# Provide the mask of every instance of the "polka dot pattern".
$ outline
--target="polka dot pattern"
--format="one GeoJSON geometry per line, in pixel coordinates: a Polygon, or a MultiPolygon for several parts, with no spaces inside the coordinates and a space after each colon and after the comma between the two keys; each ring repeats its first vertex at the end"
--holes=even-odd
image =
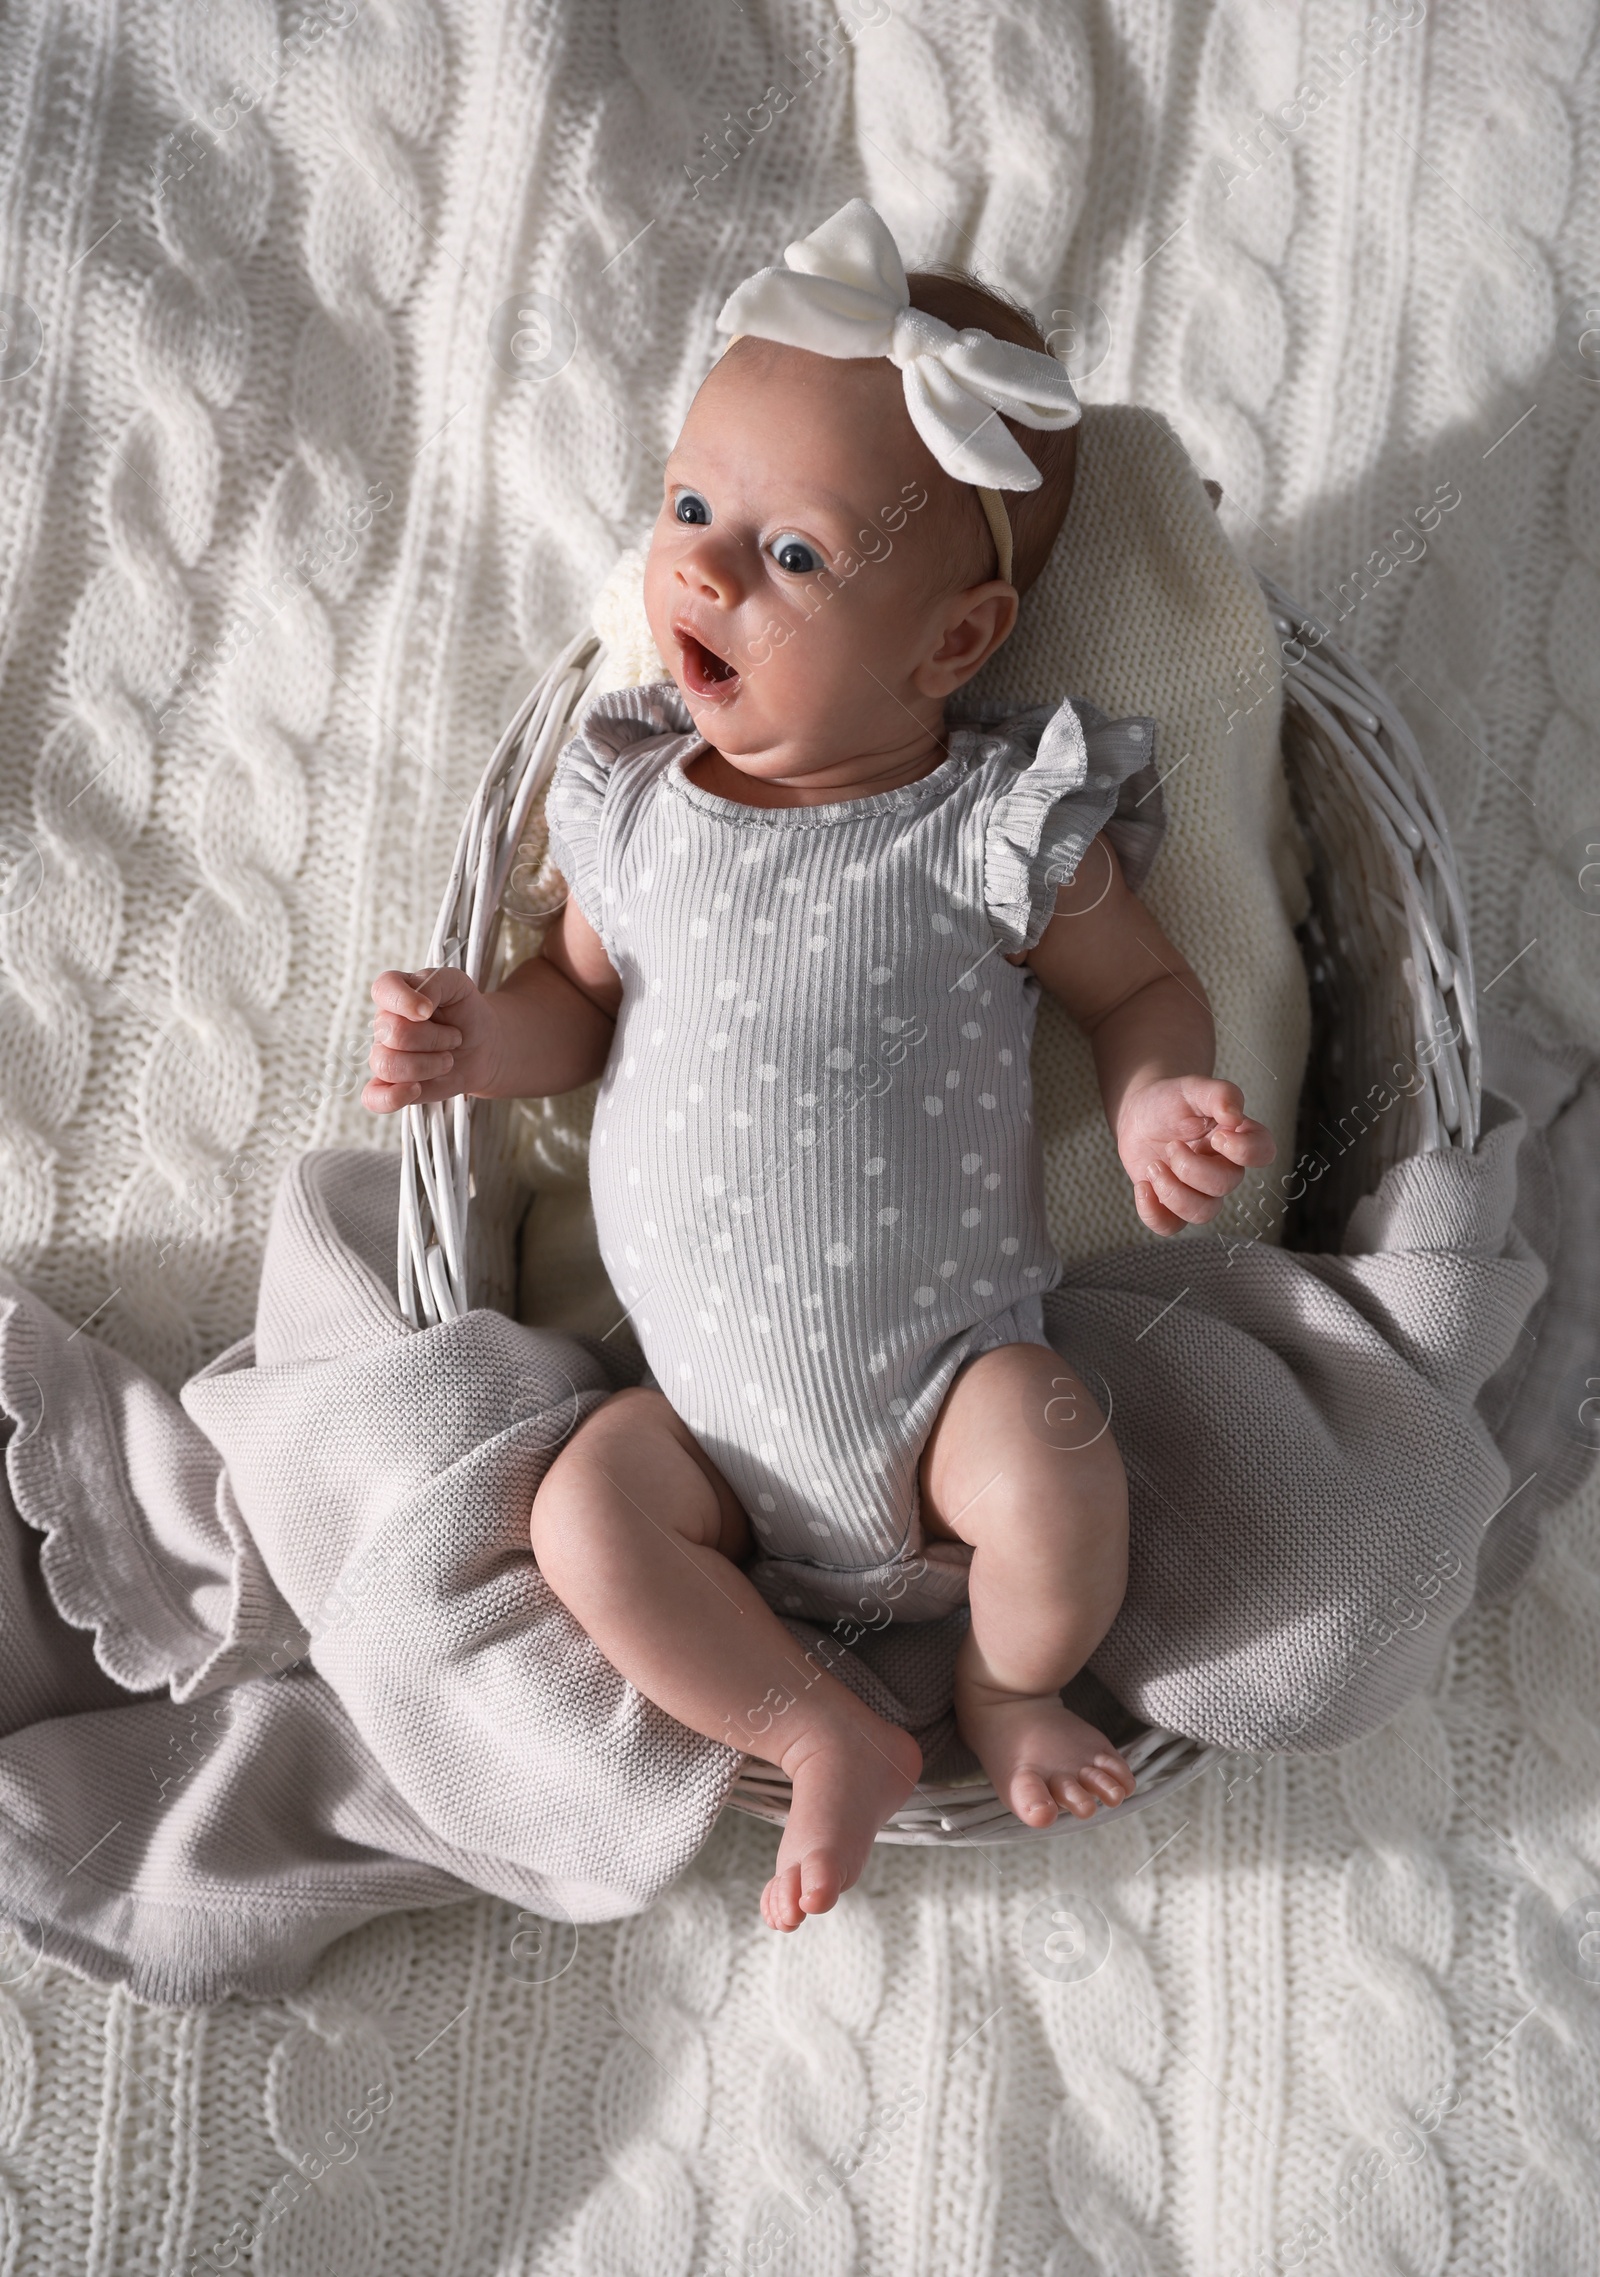
{"type": "MultiPolygon", "coordinates": [[[[955,729],[937,781],[823,808],[758,808],[720,799],[683,776],[677,762],[696,746],[690,721],[671,695],[647,688],[601,697],[561,758],[548,804],[553,856],[610,945],[625,937],[623,997],[588,1165],[602,1259],[651,1370],[750,1516],[758,1548],[750,1576],[773,1604],[845,1612],[919,1546],[912,1517],[918,1458],[960,1361],[996,1342],[1045,1341],[1041,1299],[1061,1275],[1043,1223],[1028,1060],[1038,982],[997,954],[1026,915],[1003,897],[1036,848],[1038,880],[1070,831],[1087,844],[1146,748],[1098,729],[1087,771],[1069,710],[1043,738],[955,729]]],[[[960,1568],[933,1569],[893,1602],[926,1618],[962,1601],[960,1568]]]]}

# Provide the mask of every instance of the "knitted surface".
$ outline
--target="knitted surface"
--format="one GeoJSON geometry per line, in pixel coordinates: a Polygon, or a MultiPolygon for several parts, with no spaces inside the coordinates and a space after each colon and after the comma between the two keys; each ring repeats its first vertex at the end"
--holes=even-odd
{"type": "MultiPolygon", "coordinates": [[[[1600,1047],[1595,931],[1572,849],[1600,837],[1600,401],[1594,350],[1600,58],[1591,11],[1132,4],[695,5],[469,6],[466,0],[331,0],[290,24],[257,0],[97,9],[23,0],[0,28],[5,320],[0,365],[0,664],[4,677],[0,1250],[51,1304],[175,1383],[249,1327],[268,1197],[286,1151],[372,1135],[357,1105],[374,971],[414,959],[437,907],[461,810],[496,732],[640,526],[733,283],[855,192],[877,203],[912,261],[978,262],[1076,341],[1083,393],[1160,409],[1225,494],[1221,518],[1247,556],[1321,614],[1401,698],[1443,792],[1468,891],[1480,991],[1532,1034],[1600,1047]]],[[[1590,1484],[1512,1601],[1467,1619],[1430,1694],[1344,1756],[1237,1764],[1124,1825],[973,1855],[883,1850],[837,1912],[780,1941],[755,1916],[774,1833],[730,1816],[682,1883],[639,1918],[571,1936],[485,1901],[386,1920],[344,1940],[294,2002],[163,2012],[0,1954],[0,2267],[21,2276],[224,2268],[246,2247],[269,2274],[743,2270],[1226,2276],[1235,2269],[1549,2277],[1600,2266],[1594,1965],[1579,1933],[1600,1904],[1600,1489],[1590,1484]]]]}

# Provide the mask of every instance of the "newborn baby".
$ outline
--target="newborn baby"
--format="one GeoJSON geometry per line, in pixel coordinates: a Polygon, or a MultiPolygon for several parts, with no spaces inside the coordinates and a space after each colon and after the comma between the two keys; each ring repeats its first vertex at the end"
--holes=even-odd
{"type": "Polygon", "coordinates": [[[600,1250],[650,1363],[644,1384],[613,1395],[560,1449],[534,1499],[531,1541],[542,1572],[610,1662],[685,1725],[782,1767],[794,1796],[761,1909],[778,1930],[834,1905],[922,1770],[915,1740],[871,1710],[784,1626],[780,1613],[928,1619],[971,1605],[954,1675],[958,1728],[1015,1816],[1036,1827],[1123,1801],[1135,1784],[1123,1756],[1059,1697],[1111,1626],[1126,1587],[1127,1482],[1106,1418],[1045,1337],[1040,1296],[1062,1276],[1046,1231],[1027,1053],[1041,985],[1056,995],[1090,1038],[1108,1121],[1143,1223],[1164,1234],[1204,1220],[1274,1145],[1234,1084],[1212,1078],[1214,1029],[1201,983],[1131,889],[1106,830],[1128,777],[1151,764],[1153,726],[1055,702],[989,727],[947,727],[945,704],[1012,632],[1021,593],[1048,557],[1072,492],[1077,399],[1030,320],[968,279],[906,275],[882,221],[859,199],[733,295],[720,321],[735,337],[701,386],[670,457],[645,574],[645,608],[672,682],[599,698],[562,754],[546,802],[551,852],[571,892],[535,955],[490,994],[455,969],[380,976],[367,1105],[378,1113],[444,1097],[561,1094],[602,1075],[589,1158],[600,1250]]]}

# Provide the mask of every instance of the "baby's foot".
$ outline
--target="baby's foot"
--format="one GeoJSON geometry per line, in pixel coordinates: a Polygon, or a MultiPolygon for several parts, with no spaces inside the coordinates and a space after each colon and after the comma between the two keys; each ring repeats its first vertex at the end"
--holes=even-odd
{"type": "Polygon", "coordinates": [[[796,1929],[807,1914],[829,1910],[862,1873],[878,1830],[909,1795],[922,1769],[921,1749],[907,1731],[873,1716],[871,1731],[854,1722],[796,1744],[781,1765],[792,1781],[793,1797],[772,1876],[762,1892],[761,1911],[769,1926],[782,1932],[796,1929]]]}
{"type": "Polygon", "coordinates": [[[1136,1778],[1122,1756],[1097,1729],[1065,1707],[1056,1692],[1037,1696],[1004,1693],[988,1686],[958,1686],[958,1723],[963,1737],[982,1763],[1000,1800],[1025,1824],[1043,1828],[1055,1822],[1063,1806],[1081,1818],[1090,1818],[1102,1802],[1112,1808],[1134,1792],[1136,1778]]]}

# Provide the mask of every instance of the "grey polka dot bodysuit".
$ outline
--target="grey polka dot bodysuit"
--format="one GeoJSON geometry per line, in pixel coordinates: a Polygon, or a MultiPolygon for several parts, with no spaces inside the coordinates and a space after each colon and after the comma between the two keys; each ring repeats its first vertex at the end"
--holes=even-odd
{"type": "Polygon", "coordinates": [[[1028,1059],[1041,983],[1002,954],[1034,945],[1092,836],[1105,827],[1131,886],[1142,884],[1165,828],[1150,719],[1110,719],[1078,699],[951,727],[941,763],[915,784],[832,804],[771,809],[726,800],[685,777],[684,765],[705,748],[672,682],[599,697],[560,756],[546,802],[551,855],[621,978],[624,992],[590,1137],[590,1184],[601,1255],[658,1385],[730,1484],[754,1528],[751,1580],[780,1613],[933,1619],[964,1602],[969,1549],[922,1535],[917,1459],[961,1361],[1000,1342],[1045,1341],[1040,1299],[1063,1271],[1047,1233],[1028,1059]]]}

